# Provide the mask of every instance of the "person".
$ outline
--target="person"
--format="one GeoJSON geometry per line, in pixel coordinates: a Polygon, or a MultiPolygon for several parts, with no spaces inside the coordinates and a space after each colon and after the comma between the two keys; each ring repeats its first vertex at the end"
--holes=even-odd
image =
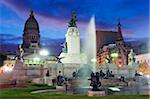
{"type": "Polygon", "coordinates": [[[57,77],[57,84],[58,86],[62,86],[64,82],[63,76],[61,75],[61,71],[59,71],[59,75],[57,77]]]}
{"type": "Polygon", "coordinates": [[[17,81],[17,79],[15,79],[12,81],[13,87],[16,87],[17,81]]]}
{"type": "Polygon", "coordinates": [[[56,79],[52,79],[52,84],[54,87],[56,83],[56,79]]]}
{"type": "Polygon", "coordinates": [[[72,73],[73,78],[77,78],[77,73],[75,72],[72,73]]]}
{"type": "Polygon", "coordinates": [[[49,77],[50,76],[49,71],[50,70],[47,70],[46,75],[46,77],[49,77]]]}
{"type": "Polygon", "coordinates": [[[135,73],[133,80],[136,81],[139,77],[140,76],[141,76],[136,70],[135,73]]]}

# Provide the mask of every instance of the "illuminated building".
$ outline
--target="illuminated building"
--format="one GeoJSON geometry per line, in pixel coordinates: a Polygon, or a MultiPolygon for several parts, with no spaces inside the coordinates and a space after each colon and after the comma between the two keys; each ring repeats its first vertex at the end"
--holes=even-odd
{"type": "Polygon", "coordinates": [[[103,62],[100,60],[104,60],[106,59],[102,59],[102,58],[105,52],[104,50],[104,46],[109,46],[107,45],[112,44],[116,42],[117,36],[117,32],[111,31],[103,31],[97,30],[96,33],[96,48],[97,52],[96,50],[97,54],[97,63],[100,64],[101,64],[101,61],[103,65],[104,63],[104,61],[103,62]],[[104,53],[102,53],[103,51],[104,53]]]}
{"type": "Polygon", "coordinates": [[[142,73],[143,74],[150,74],[150,53],[145,53],[143,54],[135,55],[135,61],[138,65],[138,72],[142,73]]]}
{"type": "Polygon", "coordinates": [[[121,65],[119,66],[127,65],[128,61],[128,50],[125,45],[124,42],[121,30],[121,26],[120,21],[119,19],[118,26],[118,32],[108,31],[97,31],[96,33],[97,49],[97,64],[106,64],[107,57],[110,56],[112,55],[110,54],[114,55],[111,53],[115,53],[119,56],[112,58],[111,64],[112,63],[119,65],[117,66],[121,65]],[[112,48],[112,44],[116,45],[112,48]]]}
{"type": "Polygon", "coordinates": [[[30,15],[26,22],[25,23],[23,34],[23,42],[22,46],[25,51],[26,52],[33,53],[35,49],[36,51],[40,46],[40,32],[38,23],[34,16],[33,10],[32,12],[31,10],[30,15]]]}
{"type": "Polygon", "coordinates": [[[104,46],[101,50],[99,60],[99,61],[101,64],[112,63],[116,64],[118,57],[117,49],[116,48],[116,44],[110,44],[106,46],[104,46]]]}
{"type": "Polygon", "coordinates": [[[145,63],[150,64],[150,53],[146,53],[144,54],[140,54],[135,56],[135,61],[137,64],[141,64],[145,63]]]}

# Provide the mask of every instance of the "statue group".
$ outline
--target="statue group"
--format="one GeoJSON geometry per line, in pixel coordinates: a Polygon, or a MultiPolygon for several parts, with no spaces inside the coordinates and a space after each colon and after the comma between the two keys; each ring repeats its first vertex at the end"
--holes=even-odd
{"type": "Polygon", "coordinates": [[[91,84],[90,85],[92,86],[92,90],[95,91],[99,91],[100,89],[99,88],[101,85],[101,83],[99,79],[99,74],[98,73],[94,74],[96,73],[91,73],[91,84]]]}

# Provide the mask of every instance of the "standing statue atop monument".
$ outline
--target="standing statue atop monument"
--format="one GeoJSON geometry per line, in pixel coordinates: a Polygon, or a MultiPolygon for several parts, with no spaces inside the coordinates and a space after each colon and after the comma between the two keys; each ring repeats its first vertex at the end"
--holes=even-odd
{"type": "Polygon", "coordinates": [[[135,53],[134,54],[133,49],[131,49],[128,55],[128,66],[132,67],[134,62],[135,62],[135,57],[134,59],[135,53]]]}
{"type": "Polygon", "coordinates": [[[75,12],[72,12],[71,15],[70,21],[68,23],[67,32],[65,36],[65,42],[64,42],[62,51],[59,56],[61,62],[64,63],[72,63],[70,64],[74,63],[81,64],[86,64],[87,62],[85,53],[81,52],[80,39],[80,35],[79,31],[77,27],[77,17],[75,12]]]}
{"type": "Polygon", "coordinates": [[[77,21],[77,17],[75,11],[73,11],[71,17],[71,19],[69,23],[68,27],[77,27],[76,23],[77,21]]]}
{"type": "Polygon", "coordinates": [[[23,63],[23,57],[24,51],[21,47],[21,46],[20,44],[18,51],[17,52],[17,56],[14,58],[17,60],[21,60],[23,63]]]}

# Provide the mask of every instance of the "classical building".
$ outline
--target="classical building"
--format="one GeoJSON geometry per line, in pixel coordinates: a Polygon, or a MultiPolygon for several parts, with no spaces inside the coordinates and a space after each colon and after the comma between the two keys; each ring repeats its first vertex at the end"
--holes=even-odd
{"type": "Polygon", "coordinates": [[[138,70],[141,74],[150,75],[150,53],[143,53],[145,54],[141,54],[135,55],[135,61],[138,65],[138,70]]]}
{"type": "Polygon", "coordinates": [[[100,64],[106,64],[107,57],[110,56],[111,56],[112,53],[116,53],[116,55],[118,55],[115,62],[113,60],[113,63],[120,65],[127,65],[128,61],[128,50],[125,45],[122,34],[121,30],[121,26],[120,21],[119,19],[118,26],[118,30],[117,32],[109,31],[96,31],[96,39],[97,45],[96,43],[97,55],[97,63],[100,64]],[[110,45],[114,44],[115,46],[113,47],[110,45]]]}
{"type": "Polygon", "coordinates": [[[31,10],[30,15],[26,22],[25,23],[23,34],[23,40],[22,47],[25,51],[26,52],[30,52],[28,53],[32,52],[33,54],[34,50],[35,50],[39,48],[40,48],[40,32],[38,23],[34,16],[33,10],[32,12],[31,10]]]}
{"type": "Polygon", "coordinates": [[[143,53],[145,54],[140,54],[135,56],[135,62],[138,64],[144,64],[145,63],[150,64],[150,53],[143,53]]]}

